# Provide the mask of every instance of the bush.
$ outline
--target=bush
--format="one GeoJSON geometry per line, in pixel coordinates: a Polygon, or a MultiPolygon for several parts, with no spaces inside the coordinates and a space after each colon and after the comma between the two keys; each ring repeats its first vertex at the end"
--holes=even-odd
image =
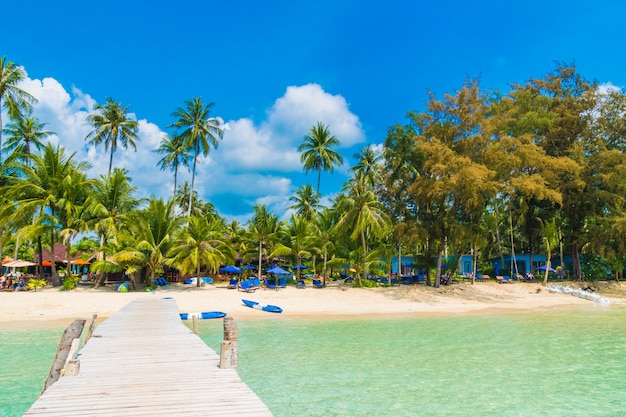
{"type": "Polygon", "coordinates": [[[75,288],[76,288],[79,278],[75,276],[71,276],[63,279],[62,290],[71,290],[75,288]]]}
{"type": "MultiPolygon", "coordinates": [[[[375,281],[368,279],[364,279],[366,280],[362,280],[362,284],[361,287],[370,288],[374,288],[378,287],[378,283],[375,281]]],[[[358,280],[355,279],[353,287],[359,287],[358,280]]]]}
{"type": "Polygon", "coordinates": [[[28,289],[32,289],[36,291],[36,289],[40,287],[44,287],[47,285],[47,281],[44,279],[42,279],[30,278],[27,285],[28,289]]]}

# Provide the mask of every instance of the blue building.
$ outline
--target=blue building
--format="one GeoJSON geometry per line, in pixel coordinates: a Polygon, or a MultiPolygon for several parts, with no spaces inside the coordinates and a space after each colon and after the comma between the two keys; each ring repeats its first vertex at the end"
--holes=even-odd
{"type": "Polygon", "coordinates": [[[533,272],[537,268],[546,264],[546,254],[532,254],[532,265],[531,262],[531,254],[516,254],[515,256],[511,255],[505,255],[501,259],[500,257],[492,259],[492,265],[496,274],[500,274],[501,270],[509,270],[513,275],[516,271],[523,275],[529,272],[533,272]]]}

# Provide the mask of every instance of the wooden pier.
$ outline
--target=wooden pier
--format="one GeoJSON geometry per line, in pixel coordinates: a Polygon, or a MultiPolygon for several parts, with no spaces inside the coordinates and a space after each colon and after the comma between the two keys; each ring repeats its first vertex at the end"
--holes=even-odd
{"type": "Polygon", "coordinates": [[[79,353],[80,368],[78,376],[65,376],[48,388],[24,416],[122,416],[126,417],[141,416],[273,416],[268,409],[253,391],[242,382],[234,369],[219,369],[220,357],[181,322],[175,300],[149,297],[133,301],[97,327],[89,341],[79,353]]]}

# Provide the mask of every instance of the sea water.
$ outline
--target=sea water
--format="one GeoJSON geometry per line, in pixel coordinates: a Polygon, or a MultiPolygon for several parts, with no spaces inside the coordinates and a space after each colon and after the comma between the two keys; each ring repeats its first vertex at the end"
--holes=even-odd
{"type": "MultiPolygon", "coordinates": [[[[367,320],[297,320],[267,314],[267,319],[239,321],[239,375],[278,417],[307,416],[468,416],[626,416],[626,310],[613,308],[600,309],[490,315],[367,320]]],[[[52,360],[62,329],[21,332],[0,330],[0,349],[11,362],[4,361],[0,368],[4,395],[0,396],[0,416],[20,416],[38,396],[52,360]]],[[[218,353],[222,336],[222,320],[200,322],[201,337],[218,353]]]]}

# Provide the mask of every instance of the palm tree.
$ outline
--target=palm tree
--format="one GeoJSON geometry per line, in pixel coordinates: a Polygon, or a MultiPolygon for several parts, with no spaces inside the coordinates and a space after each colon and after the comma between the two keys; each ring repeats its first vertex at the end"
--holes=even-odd
{"type": "Polygon", "coordinates": [[[266,205],[256,205],[253,209],[254,214],[249,223],[249,234],[251,238],[258,241],[258,271],[259,277],[261,273],[263,253],[263,247],[264,243],[268,243],[269,239],[277,232],[279,223],[278,217],[274,214],[268,211],[266,205]]]}
{"type": "Polygon", "coordinates": [[[189,216],[194,215],[201,215],[202,211],[201,202],[196,191],[192,191],[190,183],[186,180],[183,184],[179,185],[175,197],[175,201],[177,205],[182,211],[183,213],[187,213],[189,216]]]}
{"type": "Polygon", "coordinates": [[[118,238],[123,248],[112,257],[115,261],[125,266],[127,270],[136,270],[142,267],[146,267],[148,271],[148,285],[152,285],[155,277],[155,271],[162,268],[168,261],[167,257],[173,246],[176,234],[182,224],[182,218],[175,213],[175,205],[172,199],[166,202],[160,199],[151,198],[146,208],[136,212],[125,218],[125,227],[118,238]]]}
{"type": "Polygon", "coordinates": [[[191,156],[188,149],[186,148],[181,136],[177,135],[170,137],[169,135],[165,134],[162,139],[160,147],[154,151],[164,155],[158,162],[158,165],[161,170],[170,169],[174,172],[174,193],[173,198],[176,198],[177,184],[177,174],[180,166],[189,166],[191,156]]]}
{"type": "Polygon", "coordinates": [[[295,209],[297,214],[300,216],[302,216],[308,220],[312,219],[316,212],[314,205],[317,201],[317,198],[313,189],[311,185],[307,184],[302,186],[296,191],[296,195],[289,199],[295,203],[288,208],[295,209]]]}
{"type": "Polygon", "coordinates": [[[217,271],[219,267],[234,260],[234,252],[230,242],[226,239],[219,220],[215,219],[209,221],[205,218],[201,217],[187,217],[188,224],[186,228],[182,230],[172,250],[172,259],[171,264],[175,266],[184,274],[195,272],[197,279],[197,286],[201,286],[200,272],[204,266],[213,272],[217,271]]]}
{"type": "Polygon", "coordinates": [[[29,159],[32,152],[32,146],[39,150],[43,147],[42,140],[53,133],[43,130],[47,123],[40,123],[37,118],[28,115],[18,114],[16,118],[6,126],[2,133],[8,134],[4,147],[8,151],[13,151],[16,155],[16,159],[24,159],[26,165],[29,165],[29,159]]]}
{"type": "Polygon", "coordinates": [[[197,160],[200,153],[206,157],[212,145],[215,150],[219,145],[219,141],[223,136],[223,129],[218,118],[210,118],[209,115],[214,103],[204,105],[201,98],[193,98],[185,102],[186,108],[179,108],[171,115],[178,119],[169,126],[181,130],[179,135],[184,144],[185,148],[192,151],[193,157],[191,192],[189,196],[189,202],[187,215],[190,215],[192,206],[191,202],[195,181],[195,176],[197,160]]]}
{"type": "Polygon", "coordinates": [[[282,255],[290,255],[293,259],[297,268],[296,272],[298,281],[300,278],[300,268],[303,258],[307,258],[311,256],[311,250],[314,244],[312,233],[312,224],[302,216],[296,216],[292,215],[289,224],[285,228],[281,230],[281,241],[276,244],[271,256],[282,255]]]}
{"type": "MultiPolygon", "coordinates": [[[[100,240],[100,249],[98,255],[98,261],[105,261],[105,250],[108,246],[108,241],[116,237],[124,221],[124,217],[133,211],[138,206],[139,202],[133,195],[137,188],[131,184],[131,180],[126,170],[119,168],[114,168],[112,175],[100,177],[95,186],[95,191],[89,207],[90,215],[90,226],[97,234],[100,240]]],[[[103,283],[105,276],[100,275],[97,285],[101,285],[103,283]]]]}
{"type": "MultiPolygon", "coordinates": [[[[28,166],[21,167],[22,175],[12,178],[12,184],[6,188],[12,203],[16,208],[15,212],[17,217],[32,216],[34,222],[27,235],[40,235],[44,232],[49,232],[51,257],[54,261],[54,247],[57,230],[62,227],[62,215],[73,209],[71,199],[67,196],[72,194],[75,187],[83,187],[86,178],[84,174],[89,167],[88,163],[84,161],[78,163],[73,160],[75,153],[66,156],[64,149],[59,147],[54,148],[49,142],[43,149],[42,155],[32,154],[32,167],[28,166]]],[[[52,261],[52,281],[55,286],[60,285],[60,281],[56,275],[55,264],[52,261]]]]}
{"type": "Polygon", "coordinates": [[[341,165],[343,162],[343,156],[332,148],[340,146],[340,142],[336,137],[331,135],[327,127],[320,122],[316,126],[312,127],[310,133],[304,137],[304,142],[298,146],[298,150],[301,154],[301,161],[307,174],[310,170],[318,171],[317,188],[316,198],[317,196],[316,211],[319,207],[321,172],[326,171],[333,172],[335,165],[341,165]]]}
{"type": "MultiPolygon", "coordinates": [[[[351,231],[350,237],[357,241],[360,237],[363,272],[363,280],[367,275],[367,240],[376,237],[383,237],[389,228],[390,222],[389,216],[385,213],[383,205],[376,199],[376,195],[370,187],[366,186],[364,178],[357,177],[343,188],[347,192],[340,202],[340,208],[343,213],[336,226],[340,230],[344,230],[351,231]]],[[[362,285],[361,274],[358,278],[359,285],[362,285]]]]}
{"type": "MultiPolygon", "coordinates": [[[[18,66],[14,63],[7,60],[6,57],[0,57],[0,109],[7,108],[10,117],[16,117],[22,111],[30,111],[31,107],[37,100],[32,95],[16,86],[25,79],[25,73],[22,68],[18,66]]],[[[3,145],[2,140],[3,125],[2,124],[2,113],[0,110],[0,166],[3,163],[2,154],[3,145]]]]}
{"type": "Polygon", "coordinates": [[[350,170],[356,176],[361,176],[365,181],[367,185],[372,187],[382,178],[381,176],[379,162],[381,158],[380,154],[378,154],[372,146],[365,146],[361,148],[360,153],[354,154],[354,158],[356,158],[357,162],[350,170]]]}
{"type": "Polygon", "coordinates": [[[333,254],[335,246],[335,242],[334,227],[337,221],[337,212],[324,207],[315,220],[313,231],[314,236],[323,258],[323,282],[325,287],[328,274],[328,257],[333,254]]]}
{"type": "Polygon", "coordinates": [[[137,134],[138,126],[136,121],[128,118],[127,114],[129,106],[124,107],[120,102],[115,101],[108,96],[104,105],[96,104],[93,109],[95,113],[91,114],[87,117],[87,121],[94,129],[84,138],[96,147],[104,143],[105,151],[110,150],[110,159],[108,173],[110,175],[112,167],[113,156],[119,145],[126,149],[130,146],[136,151],[136,145],[135,141],[140,139],[137,134]]]}

